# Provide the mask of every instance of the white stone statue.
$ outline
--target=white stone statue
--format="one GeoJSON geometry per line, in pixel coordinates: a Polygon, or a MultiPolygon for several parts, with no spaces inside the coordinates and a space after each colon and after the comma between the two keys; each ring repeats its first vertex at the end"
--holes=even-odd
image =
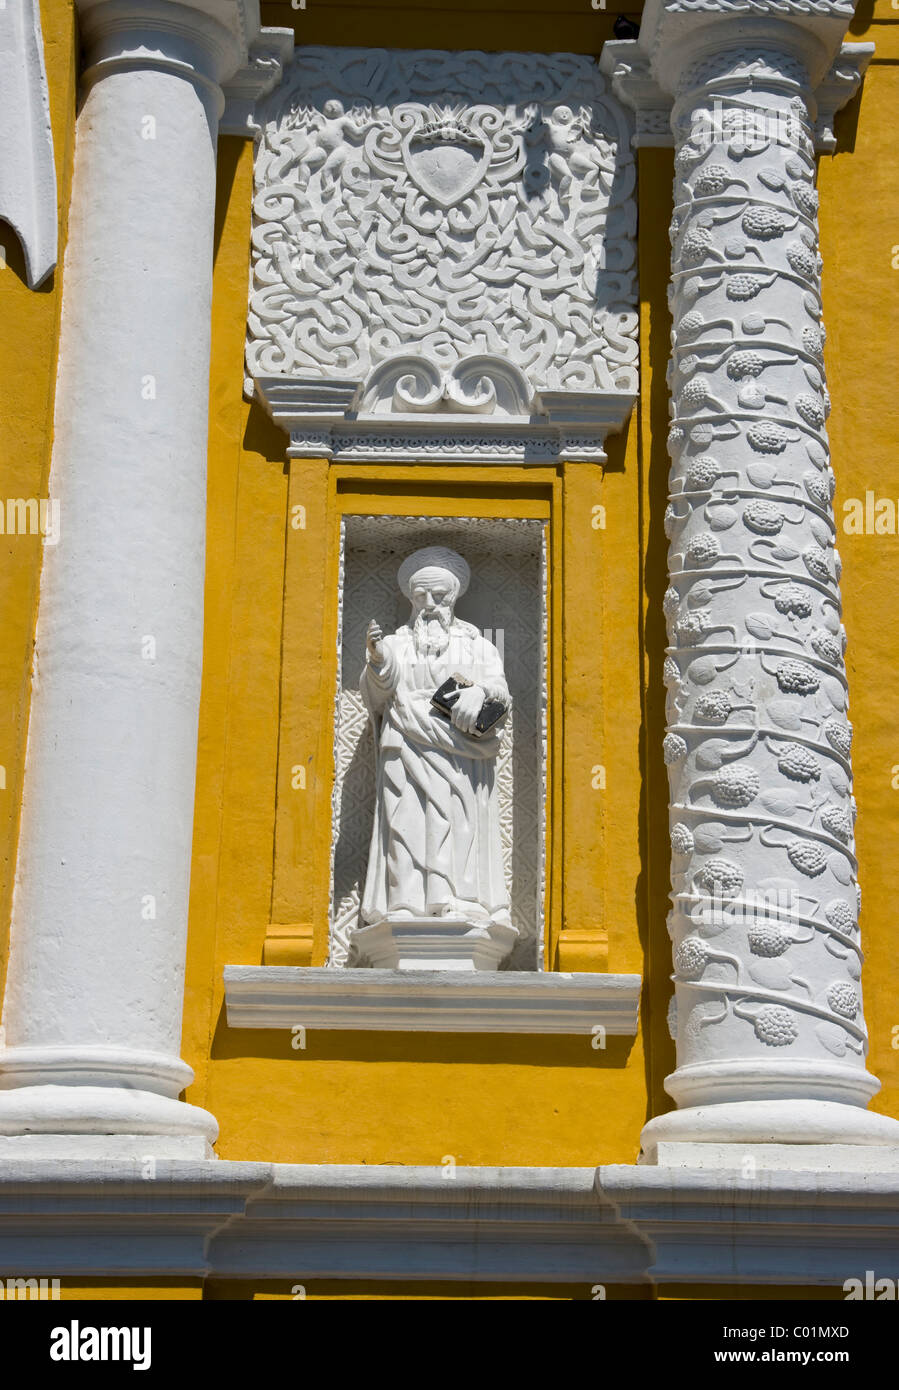
{"type": "Polygon", "coordinates": [[[377,787],[372,841],[361,908],[362,928],[353,935],[353,958],[362,963],[400,968],[494,969],[509,955],[518,933],[511,925],[509,896],[504,877],[495,773],[502,727],[512,702],[498,650],[476,627],[455,617],[455,605],[470,583],[470,568],[459,553],[436,545],[412,553],[399,568],[398,584],[411,603],[409,622],[387,636],[375,619],[368,625],[366,661],[359,685],[376,733],[377,787]],[[446,718],[431,704],[431,696],[454,674],[470,679],[446,718]],[[498,723],[480,736],[474,727],[485,700],[499,701],[506,709],[498,723]]]}

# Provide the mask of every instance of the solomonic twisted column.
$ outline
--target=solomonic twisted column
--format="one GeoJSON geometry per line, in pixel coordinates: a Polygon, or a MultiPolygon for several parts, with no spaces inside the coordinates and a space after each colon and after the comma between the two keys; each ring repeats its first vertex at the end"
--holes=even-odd
{"type": "MultiPolygon", "coordinates": [[[[667,104],[676,154],[670,297],[672,316],[669,537],[666,763],[669,769],[673,891],[669,927],[673,947],[677,1070],[665,1081],[680,1110],[650,1121],[643,1134],[645,1158],[677,1161],[671,1143],[898,1143],[899,1123],[864,1110],[880,1084],[866,1069],[848,702],[829,453],[815,178],[817,90],[831,97],[841,74],[831,67],[851,6],[677,1],[649,7],[638,45],[614,45],[619,91],[628,100],[638,87],[643,131],[652,132],[654,115],[667,104]]],[[[844,101],[856,86],[863,53],[843,49],[844,101]]]]}

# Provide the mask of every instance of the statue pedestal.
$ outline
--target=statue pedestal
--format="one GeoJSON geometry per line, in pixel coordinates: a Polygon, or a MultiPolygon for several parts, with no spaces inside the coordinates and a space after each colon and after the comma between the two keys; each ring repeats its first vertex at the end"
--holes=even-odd
{"type": "Polygon", "coordinates": [[[519,934],[514,928],[483,920],[478,921],[459,917],[422,916],[397,919],[386,918],[372,925],[356,930],[351,937],[351,961],[360,966],[387,969],[473,972],[498,970],[510,954],[519,934]]]}

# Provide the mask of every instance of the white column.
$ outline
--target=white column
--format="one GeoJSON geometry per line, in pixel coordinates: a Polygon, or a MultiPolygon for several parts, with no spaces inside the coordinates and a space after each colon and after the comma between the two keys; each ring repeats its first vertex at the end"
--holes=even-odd
{"type": "Polygon", "coordinates": [[[654,1119],[643,1130],[644,1155],[651,1161],[688,1161],[696,1143],[723,1145],[722,1162],[734,1160],[728,1145],[899,1143],[899,1123],[864,1109],[880,1084],[865,1068],[867,1039],[863,1015],[848,699],[828,438],[815,174],[815,92],[828,75],[852,6],[834,5],[824,21],[787,2],[735,15],[733,4],[705,5],[693,15],[674,1],[650,7],[641,35],[643,97],[651,76],[667,96],[676,153],[670,299],[672,318],[669,537],[666,761],[669,769],[672,855],[672,937],[676,996],[677,1069],[664,1083],[680,1110],[654,1119]]]}
{"type": "Polygon", "coordinates": [[[134,4],[119,0],[79,0],[86,59],[83,105],[78,120],[64,292],[50,495],[60,501],[60,540],[44,552],[21,831],[0,1057],[0,1154],[208,1156],[218,1128],[212,1116],[177,1099],[193,1074],[179,1057],[202,649],[208,383],[217,124],[223,104],[220,85],[246,58],[244,0],[134,4]]]}

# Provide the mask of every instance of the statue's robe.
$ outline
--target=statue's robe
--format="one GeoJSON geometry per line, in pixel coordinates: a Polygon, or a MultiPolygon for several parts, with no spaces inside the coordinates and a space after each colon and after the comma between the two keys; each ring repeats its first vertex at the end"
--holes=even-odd
{"type": "Polygon", "coordinates": [[[371,847],[361,909],[362,922],[370,924],[397,913],[424,916],[452,915],[510,925],[509,898],[504,878],[495,773],[502,726],[479,738],[461,732],[429,704],[432,695],[453,673],[461,673],[509,706],[510,699],[499,652],[473,625],[455,620],[450,630],[450,642],[446,652],[418,654],[408,625],[382,639],[384,659],[379,667],[368,660],[359,684],[374,726],[377,751],[377,792],[371,847]]]}

